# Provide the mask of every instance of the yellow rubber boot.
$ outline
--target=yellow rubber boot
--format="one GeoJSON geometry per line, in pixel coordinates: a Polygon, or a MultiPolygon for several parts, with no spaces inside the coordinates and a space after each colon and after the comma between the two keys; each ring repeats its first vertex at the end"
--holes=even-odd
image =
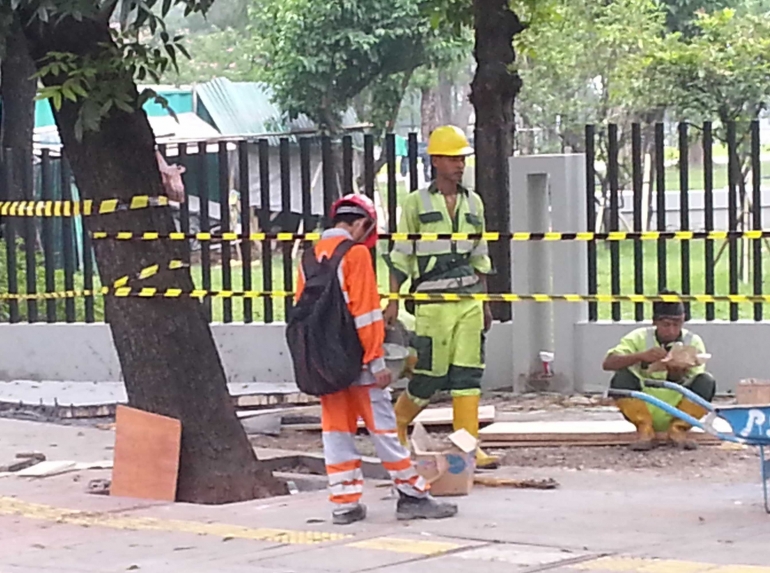
{"type": "MultiPolygon", "coordinates": [[[[681,419],[674,418],[669,426],[668,435],[669,441],[675,446],[685,450],[693,450],[697,449],[697,443],[693,440],[688,438],[688,432],[692,427],[681,419]]],[[[707,414],[706,409],[684,398],[678,406],[679,410],[699,420],[707,414]]]]}
{"type": "Polygon", "coordinates": [[[396,418],[398,438],[402,445],[408,448],[408,429],[409,425],[424,408],[424,407],[416,403],[409,397],[407,392],[403,391],[400,395],[394,408],[396,418]]]}
{"type": "MultiPolygon", "coordinates": [[[[478,438],[479,427],[478,414],[478,410],[480,399],[480,395],[473,395],[469,396],[453,396],[453,424],[454,430],[464,429],[476,438],[478,438]]],[[[499,458],[495,456],[491,456],[487,454],[479,447],[476,448],[476,467],[480,469],[496,469],[499,465],[499,458]]]]}
{"type": "Polygon", "coordinates": [[[616,400],[616,404],[626,419],[635,425],[637,430],[637,440],[629,446],[632,451],[648,451],[654,448],[655,433],[651,414],[645,402],[641,400],[632,398],[622,398],[616,400]]]}

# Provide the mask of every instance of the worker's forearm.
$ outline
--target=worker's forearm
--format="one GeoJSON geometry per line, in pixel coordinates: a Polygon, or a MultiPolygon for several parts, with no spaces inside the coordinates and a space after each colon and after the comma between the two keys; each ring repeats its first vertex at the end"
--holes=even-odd
{"type": "Polygon", "coordinates": [[[642,353],[633,353],[635,354],[619,355],[610,355],[606,357],[603,363],[603,369],[606,371],[617,371],[634,365],[642,361],[642,353]]]}
{"type": "Polygon", "coordinates": [[[400,290],[400,285],[398,279],[395,274],[392,271],[390,274],[390,291],[393,292],[399,292],[400,290]]]}

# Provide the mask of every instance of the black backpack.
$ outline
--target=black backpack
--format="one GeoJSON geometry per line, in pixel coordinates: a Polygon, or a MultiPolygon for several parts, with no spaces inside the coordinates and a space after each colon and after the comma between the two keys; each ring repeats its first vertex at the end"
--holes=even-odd
{"type": "Polygon", "coordinates": [[[297,386],[304,393],[315,396],[330,394],[351,386],[362,374],[364,353],[353,317],[344,298],[337,271],[344,255],[356,244],[352,241],[344,240],[336,248],[331,258],[324,258],[319,262],[312,247],[306,250],[303,256],[302,267],[305,279],[305,287],[296,305],[291,312],[286,329],[286,338],[292,358],[297,386]]]}

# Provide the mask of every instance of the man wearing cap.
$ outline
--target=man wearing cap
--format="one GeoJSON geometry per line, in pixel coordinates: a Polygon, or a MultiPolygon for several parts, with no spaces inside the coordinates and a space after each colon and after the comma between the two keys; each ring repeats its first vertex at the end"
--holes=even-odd
{"type": "MultiPolygon", "coordinates": [[[[706,415],[706,410],[683,397],[680,393],[667,389],[650,388],[644,385],[644,379],[666,380],[683,385],[706,400],[711,401],[715,395],[716,385],[714,378],[700,365],[685,369],[664,363],[665,369],[649,371],[651,366],[666,357],[674,344],[679,342],[686,346],[693,346],[699,354],[707,352],[702,337],[682,327],[686,318],[682,302],[666,302],[658,301],[653,303],[653,326],[636,329],[622,338],[617,346],[608,351],[603,363],[603,370],[615,372],[609,385],[613,389],[642,391],[660,399],[697,419],[706,415]]],[[[669,440],[674,445],[683,449],[695,449],[697,444],[686,436],[691,427],[684,422],[667,414],[661,409],[635,398],[619,398],[616,402],[624,417],[637,427],[637,439],[630,447],[636,451],[647,451],[654,448],[656,431],[667,431],[669,440]]],[[[677,294],[667,291],[660,294],[677,294]]]]}
{"type": "MultiPolygon", "coordinates": [[[[465,300],[452,302],[426,302],[405,306],[415,317],[415,334],[411,342],[417,357],[412,378],[395,406],[399,437],[406,444],[408,426],[436,392],[442,390],[450,391],[453,399],[453,424],[455,429],[465,429],[474,436],[478,435],[478,410],[484,366],[484,337],[492,322],[488,306],[478,301],[465,300]]],[[[428,187],[412,193],[404,201],[398,233],[459,233],[476,234],[485,232],[484,206],[480,196],[461,185],[465,167],[465,158],[473,152],[464,133],[455,126],[442,126],[433,131],[429,139],[427,151],[436,172],[436,178],[428,187]]],[[[482,240],[441,240],[395,241],[393,250],[386,258],[391,269],[391,288],[397,292],[407,279],[411,279],[411,292],[426,293],[480,293],[486,291],[486,276],[493,271],[486,242],[482,240]]],[[[496,467],[497,460],[477,448],[476,465],[482,468],[496,467]]],[[[399,307],[397,301],[391,301],[384,313],[386,321],[391,325],[396,321],[399,307]]]]}

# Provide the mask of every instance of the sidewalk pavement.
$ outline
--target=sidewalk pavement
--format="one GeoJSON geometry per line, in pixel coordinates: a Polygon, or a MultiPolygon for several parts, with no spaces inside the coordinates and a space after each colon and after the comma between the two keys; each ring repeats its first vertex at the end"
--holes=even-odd
{"type": "MultiPolygon", "coordinates": [[[[615,470],[597,471],[542,470],[505,468],[498,474],[513,477],[555,477],[562,485],[556,492],[476,487],[469,497],[456,498],[461,510],[457,518],[432,522],[396,522],[394,513],[395,501],[388,489],[368,484],[365,496],[370,515],[365,522],[343,527],[332,526],[325,492],[313,492],[223,506],[195,506],[89,495],[83,492],[89,479],[108,476],[108,472],[80,472],[31,481],[11,476],[0,479],[0,573],[157,571],[194,573],[341,572],[447,573],[477,571],[500,573],[545,571],[559,573],[770,573],[770,518],[762,508],[758,471],[735,484],[653,477],[652,472],[615,470]]],[[[110,452],[94,453],[94,448],[109,448],[111,432],[0,420],[0,455],[19,447],[18,438],[24,435],[26,449],[44,449],[51,442],[80,461],[95,461],[110,452]]]]}

